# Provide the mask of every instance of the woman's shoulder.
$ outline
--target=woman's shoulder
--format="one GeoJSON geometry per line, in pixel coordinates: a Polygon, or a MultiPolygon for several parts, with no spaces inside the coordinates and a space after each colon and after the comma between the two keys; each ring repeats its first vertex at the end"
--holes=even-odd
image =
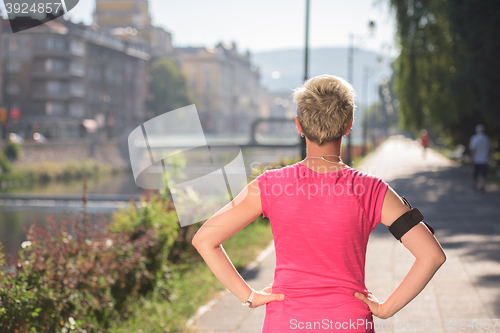
{"type": "Polygon", "coordinates": [[[266,176],[266,178],[285,179],[290,179],[296,177],[297,173],[297,169],[298,163],[294,163],[296,164],[287,165],[280,167],[271,169],[267,169],[263,172],[257,178],[261,177],[262,176],[266,176]]]}
{"type": "Polygon", "coordinates": [[[351,175],[353,183],[374,184],[382,184],[387,185],[389,184],[380,177],[375,174],[377,174],[377,170],[370,170],[366,171],[362,169],[352,169],[351,175]]]}

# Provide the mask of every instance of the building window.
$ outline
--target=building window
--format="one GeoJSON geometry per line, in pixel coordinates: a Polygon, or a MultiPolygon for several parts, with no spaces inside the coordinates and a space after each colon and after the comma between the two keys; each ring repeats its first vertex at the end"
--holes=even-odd
{"type": "Polygon", "coordinates": [[[16,83],[10,83],[7,88],[8,94],[12,95],[16,95],[20,93],[21,91],[21,89],[20,84],[16,83]]]}
{"type": "Polygon", "coordinates": [[[84,67],[83,63],[82,63],[78,61],[72,61],[70,64],[70,70],[71,74],[77,75],[79,76],[83,76],[85,73],[84,67]]]}
{"type": "Polygon", "coordinates": [[[47,50],[51,50],[54,49],[54,38],[52,37],[48,37],[46,41],[46,48],[47,50]]]}
{"type": "Polygon", "coordinates": [[[48,72],[62,72],[64,71],[66,66],[64,61],[56,59],[47,59],[45,62],[45,71],[48,72]]]}
{"type": "Polygon", "coordinates": [[[64,50],[66,49],[66,45],[64,39],[54,36],[49,36],[46,41],[46,46],[47,50],[64,50]]]}
{"type": "Polygon", "coordinates": [[[86,55],[85,54],[85,45],[84,43],[80,41],[72,40],[70,43],[70,52],[75,55],[82,56],[86,55]]]}
{"type": "Polygon", "coordinates": [[[14,59],[9,58],[8,61],[8,66],[7,66],[9,74],[10,73],[17,73],[21,71],[21,61],[14,59]]]}
{"type": "Polygon", "coordinates": [[[64,112],[64,104],[59,102],[47,102],[45,106],[45,110],[47,115],[62,115],[64,112]]]}
{"type": "Polygon", "coordinates": [[[72,82],[70,85],[70,92],[73,96],[82,97],[85,95],[85,90],[83,84],[76,82],[72,82]]]}
{"type": "Polygon", "coordinates": [[[107,68],[104,73],[105,81],[105,82],[109,84],[113,82],[113,73],[112,69],[108,68],[107,68]]]}
{"type": "Polygon", "coordinates": [[[47,90],[47,93],[52,94],[56,94],[63,93],[63,86],[61,82],[59,81],[48,81],[46,86],[47,90]]]}
{"type": "Polygon", "coordinates": [[[85,109],[83,105],[84,104],[76,103],[72,103],[69,107],[69,114],[72,116],[80,118],[83,118],[85,114],[85,109]]]}

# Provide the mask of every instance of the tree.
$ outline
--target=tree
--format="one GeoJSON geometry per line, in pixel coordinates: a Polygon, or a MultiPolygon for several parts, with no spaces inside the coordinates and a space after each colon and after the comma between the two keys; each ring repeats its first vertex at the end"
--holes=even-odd
{"type": "Polygon", "coordinates": [[[467,144],[470,137],[474,132],[475,123],[484,123],[490,133],[500,133],[500,120],[496,111],[496,94],[500,87],[500,74],[496,59],[500,47],[495,36],[500,20],[500,2],[479,0],[390,0],[391,6],[395,9],[397,26],[397,41],[401,52],[394,64],[396,75],[395,87],[399,96],[402,124],[406,128],[417,130],[423,127],[430,127],[450,138],[455,143],[467,144]]]}
{"type": "Polygon", "coordinates": [[[498,111],[498,92],[500,88],[500,67],[498,63],[498,56],[500,52],[500,45],[498,41],[498,32],[500,28],[500,2],[496,1],[472,0],[455,0],[448,3],[450,19],[455,32],[459,37],[464,49],[464,81],[461,83],[470,87],[470,97],[474,98],[470,106],[475,114],[480,115],[481,120],[492,134],[500,132],[500,119],[498,111]]]}
{"type": "Polygon", "coordinates": [[[186,78],[180,68],[172,61],[166,58],[160,58],[151,65],[149,70],[150,76],[149,90],[153,96],[152,100],[148,104],[150,109],[154,111],[155,116],[195,103],[194,99],[189,91],[186,78]]]}

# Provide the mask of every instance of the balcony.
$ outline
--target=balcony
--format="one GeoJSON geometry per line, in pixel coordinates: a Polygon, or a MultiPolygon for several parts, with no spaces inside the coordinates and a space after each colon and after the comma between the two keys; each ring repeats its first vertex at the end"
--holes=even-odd
{"type": "Polygon", "coordinates": [[[41,79],[45,78],[46,79],[69,79],[70,77],[70,72],[66,70],[62,71],[51,71],[37,70],[32,73],[32,77],[34,78],[41,79]]]}
{"type": "Polygon", "coordinates": [[[75,57],[68,49],[53,49],[37,48],[33,48],[33,56],[36,58],[62,58],[67,59],[75,57]]]}
{"type": "Polygon", "coordinates": [[[35,90],[32,96],[34,101],[67,101],[70,97],[66,88],[58,92],[53,91],[51,92],[45,91],[47,90],[37,89],[39,90],[35,90]]]}

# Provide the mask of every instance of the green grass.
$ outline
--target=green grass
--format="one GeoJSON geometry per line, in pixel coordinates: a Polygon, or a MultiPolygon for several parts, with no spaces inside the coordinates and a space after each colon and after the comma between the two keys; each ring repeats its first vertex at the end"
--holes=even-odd
{"type": "MultiPolygon", "coordinates": [[[[114,333],[132,333],[179,332],[191,332],[185,326],[188,319],[195,314],[198,308],[217,296],[224,287],[214,276],[204,261],[198,261],[191,263],[186,263],[184,267],[177,267],[177,271],[170,279],[173,292],[169,300],[161,300],[157,295],[152,295],[136,306],[134,317],[113,327],[109,332],[114,333]]],[[[245,266],[254,260],[261,250],[268,246],[272,240],[271,228],[267,220],[263,221],[261,216],[256,220],[223,244],[225,250],[235,266],[241,272],[245,266]]]]}
{"type": "Polygon", "coordinates": [[[351,164],[352,168],[357,168],[361,162],[367,155],[360,155],[355,157],[354,157],[351,164]]]}
{"type": "Polygon", "coordinates": [[[110,165],[101,163],[91,159],[87,159],[82,161],[68,160],[63,162],[53,161],[43,161],[34,165],[24,165],[13,168],[10,172],[6,172],[0,175],[0,183],[2,183],[2,188],[21,188],[28,187],[36,183],[45,183],[53,181],[77,179],[81,179],[85,177],[96,177],[102,175],[109,175],[114,171],[110,165]]]}

